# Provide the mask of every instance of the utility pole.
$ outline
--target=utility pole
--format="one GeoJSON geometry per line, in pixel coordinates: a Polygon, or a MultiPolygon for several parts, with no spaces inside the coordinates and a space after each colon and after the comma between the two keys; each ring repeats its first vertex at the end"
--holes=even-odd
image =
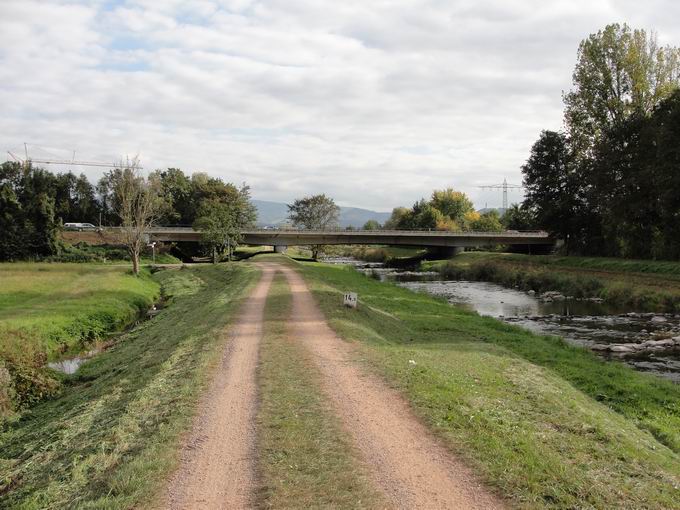
{"type": "Polygon", "coordinates": [[[503,183],[499,184],[478,186],[479,188],[492,190],[495,189],[502,189],[502,203],[503,213],[507,212],[508,206],[508,189],[523,189],[523,185],[508,184],[506,179],[504,177],[503,183]]]}

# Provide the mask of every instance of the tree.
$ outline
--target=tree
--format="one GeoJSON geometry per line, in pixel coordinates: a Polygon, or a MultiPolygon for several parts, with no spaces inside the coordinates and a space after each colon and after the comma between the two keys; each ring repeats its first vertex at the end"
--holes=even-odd
{"type": "Polygon", "coordinates": [[[386,230],[396,230],[400,229],[409,228],[407,225],[411,223],[412,212],[409,208],[405,207],[397,207],[393,209],[391,216],[385,223],[383,228],[386,230]]]}
{"type": "Polygon", "coordinates": [[[375,220],[371,219],[372,220],[369,220],[363,225],[362,230],[379,230],[382,228],[381,227],[380,223],[375,220]]]}
{"type": "MultiPolygon", "coordinates": [[[[294,200],[293,204],[288,204],[288,217],[292,222],[294,226],[312,230],[323,230],[337,227],[340,209],[335,203],[332,198],[328,197],[324,194],[321,194],[294,200]]],[[[318,258],[318,255],[322,248],[319,244],[312,247],[312,254],[314,259],[318,258]]]]}
{"type": "Polygon", "coordinates": [[[448,217],[457,224],[462,224],[466,213],[474,210],[474,205],[464,192],[454,191],[451,187],[444,190],[434,190],[430,201],[430,205],[438,210],[444,215],[448,217]]]}
{"type": "Polygon", "coordinates": [[[59,225],[55,217],[55,201],[56,179],[54,175],[40,168],[36,168],[31,165],[22,165],[15,162],[5,162],[0,167],[0,260],[13,260],[31,257],[53,255],[57,250],[59,245],[57,237],[59,225]]]}
{"type": "Polygon", "coordinates": [[[672,47],[659,47],[655,34],[648,35],[644,30],[631,30],[628,25],[611,24],[581,42],[573,75],[574,89],[565,95],[565,121],[571,138],[579,156],[590,156],[593,146],[607,130],[622,122],[632,114],[649,115],[659,102],[670,95],[680,82],[680,49],[672,47]]]}
{"type": "Polygon", "coordinates": [[[182,170],[175,168],[169,168],[166,170],[157,172],[160,180],[162,191],[167,207],[163,212],[159,221],[165,224],[173,224],[188,225],[192,224],[195,218],[196,205],[194,201],[192,180],[183,173],[182,170]]]}
{"type": "Polygon", "coordinates": [[[138,159],[136,158],[119,163],[114,171],[110,173],[110,184],[115,197],[115,211],[121,221],[122,239],[132,260],[134,275],[139,274],[139,258],[141,250],[147,240],[148,230],[155,222],[162,207],[161,186],[156,174],[151,174],[147,179],[140,173],[138,159]]]}
{"type": "Polygon", "coordinates": [[[491,210],[479,215],[479,217],[470,223],[470,229],[474,231],[491,232],[498,232],[503,230],[503,226],[501,223],[499,213],[495,210],[491,210]]]}
{"type": "Polygon", "coordinates": [[[581,238],[579,224],[581,218],[582,206],[579,198],[582,194],[579,177],[575,169],[575,163],[566,134],[550,131],[543,131],[532,147],[530,157],[522,168],[526,192],[524,206],[534,211],[538,224],[563,238],[568,249],[574,247],[581,238]]]}
{"type": "Polygon", "coordinates": [[[511,230],[530,230],[535,228],[535,220],[533,212],[524,204],[512,204],[505,212],[501,219],[501,222],[504,228],[511,230]]]}
{"type": "Polygon", "coordinates": [[[214,197],[205,199],[201,203],[198,209],[197,218],[194,223],[194,228],[202,231],[203,243],[211,248],[213,256],[213,262],[217,262],[217,255],[226,253],[229,260],[231,260],[232,252],[242,240],[242,231],[246,228],[252,226],[256,220],[256,210],[250,199],[249,186],[243,185],[240,189],[231,184],[225,184],[225,190],[229,192],[218,198],[214,197]]]}

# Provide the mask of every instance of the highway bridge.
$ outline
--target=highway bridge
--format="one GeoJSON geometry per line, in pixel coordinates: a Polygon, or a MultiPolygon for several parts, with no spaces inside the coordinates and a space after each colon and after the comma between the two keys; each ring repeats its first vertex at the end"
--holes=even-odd
{"type": "MultiPolygon", "coordinates": [[[[431,248],[455,248],[478,247],[497,245],[528,245],[553,246],[556,241],[545,231],[460,232],[412,230],[330,230],[256,229],[243,232],[243,244],[272,246],[282,252],[287,246],[304,245],[392,245],[419,246],[431,248]]],[[[149,230],[150,241],[174,242],[189,241],[200,241],[202,233],[189,227],[155,227],[149,230]]],[[[111,233],[117,229],[104,229],[111,233]]]]}

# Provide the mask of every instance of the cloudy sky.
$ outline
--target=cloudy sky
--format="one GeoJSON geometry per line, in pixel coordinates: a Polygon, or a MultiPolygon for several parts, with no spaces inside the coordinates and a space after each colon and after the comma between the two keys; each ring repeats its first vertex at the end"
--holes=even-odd
{"type": "MultiPolygon", "coordinates": [[[[110,161],[139,153],[145,169],[175,166],[190,172],[202,170],[230,181],[250,183],[256,198],[283,202],[308,193],[327,192],[341,204],[384,210],[410,203],[438,188],[453,186],[468,193],[479,206],[500,206],[501,194],[482,191],[476,186],[501,182],[521,183],[520,166],[541,129],[561,127],[561,92],[569,88],[579,40],[610,22],[627,22],[636,27],[656,30],[661,43],[680,45],[680,3],[674,0],[401,0],[176,0],[62,1],[0,0],[0,150],[22,150],[26,141],[34,157],[50,154],[89,160],[110,161]]],[[[102,171],[92,168],[84,170],[92,178],[102,171]]]]}

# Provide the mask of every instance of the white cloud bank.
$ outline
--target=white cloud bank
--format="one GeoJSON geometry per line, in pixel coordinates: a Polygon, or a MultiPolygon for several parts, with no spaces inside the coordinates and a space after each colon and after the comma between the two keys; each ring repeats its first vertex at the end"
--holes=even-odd
{"type": "Polygon", "coordinates": [[[500,206],[500,193],[481,192],[476,185],[521,180],[519,168],[541,129],[561,127],[561,91],[568,89],[579,40],[610,22],[627,22],[633,26],[656,30],[662,43],[680,44],[680,4],[672,0],[647,1],[607,0],[522,1],[432,0],[415,1],[223,0],[164,1],[146,0],[74,2],[60,1],[0,0],[0,150],[16,149],[26,142],[68,154],[74,148],[82,158],[112,161],[126,154],[140,153],[146,168],[179,167],[188,172],[202,170],[235,182],[247,181],[257,198],[286,201],[307,193],[326,192],[342,204],[387,210],[396,205],[407,205],[436,188],[452,186],[466,191],[479,205],[500,206]]]}

